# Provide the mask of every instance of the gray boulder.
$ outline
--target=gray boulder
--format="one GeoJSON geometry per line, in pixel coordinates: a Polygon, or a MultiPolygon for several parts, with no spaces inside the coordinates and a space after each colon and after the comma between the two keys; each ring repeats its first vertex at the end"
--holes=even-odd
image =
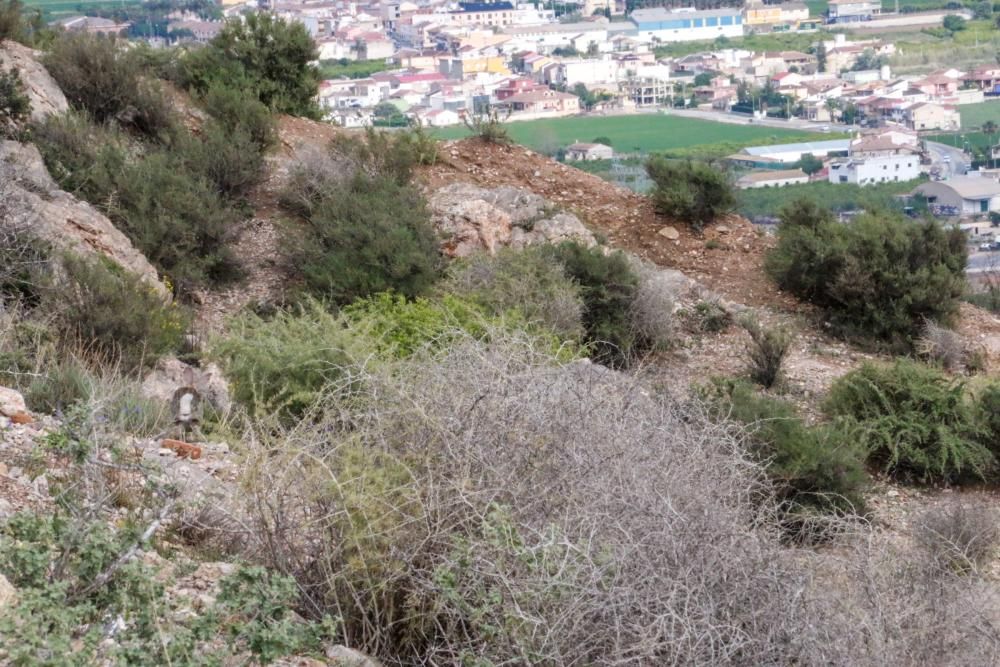
{"type": "Polygon", "coordinates": [[[127,237],[114,226],[109,219],[91,205],[62,190],[51,177],[37,148],[14,141],[0,141],[0,196],[14,224],[28,229],[33,235],[57,248],[83,255],[97,255],[106,257],[144,280],[156,291],[167,297],[168,292],[158,278],[157,271],[127,237]]]}
{"type": "Polygon", "coordinates": [[[434,226],[443,239],[445,253],[451,256],[466,256],[482,250],[492,254],[504,246],[521,247],[543,243],[557,243],[569,240],[575,240],[589,247],[596,245],[596,238],[575,215],[560,210],[543,197],[528,191],[508,186],[484,188],[468,183],[452,183],[433,192],[428,199],[434,226]]]}
{"type": "Polygon", "coordinates": [[[0,71],[18,70],[19,76],[25,88],[26,94],[31,103],[31,121],[42,121],[49,116],[66,112],[69,107],[65,96],[55,81],[38,59],[40,53],[30,48],[10,40],[0,41],[0,71]]]}

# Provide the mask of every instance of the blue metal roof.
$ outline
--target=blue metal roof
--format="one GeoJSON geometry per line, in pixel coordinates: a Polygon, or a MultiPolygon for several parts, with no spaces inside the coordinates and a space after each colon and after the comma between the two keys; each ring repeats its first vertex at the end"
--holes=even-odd
{"type": "Polygon", "coordinates": [[[467,12],[500,11],[514,10],[514,8],[511,2],[502,1],[504,2],[459,2],[460,11],[467,12]]]}

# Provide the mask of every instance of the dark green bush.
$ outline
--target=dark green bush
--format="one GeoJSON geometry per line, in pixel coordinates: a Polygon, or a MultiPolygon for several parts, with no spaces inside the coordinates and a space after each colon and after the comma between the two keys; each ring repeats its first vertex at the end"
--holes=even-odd
{"type": "Polygon", "coordinates": [[[1000,457],[1000,383],[993,382],[985,387],[979,394],[977,405],[979,415],[987,440],[987,445],[995,456],[1000,457]]]}
{"type": "Polygon", "coordinates": [[[93,260],[67,256],[62,261],[66,281],[47,291],[40,307],[54,318],[54,325],[65,342],[76,345],[90,355],[118,364],[126,371],[152,364],[161,356],[179,350],[188,324],[188,314],[177,305],[165,303],[160,295],[138,278],[106,260],[93,260]]]}
{"type": "Polygon", "coordinates": [[[293,264],[300,270],[310,293],[343,304],[380,292],[393,291],[411,297],[425,293],[436,279],[440,260],[438,246],[423,197],[416,188],[385,177],[373,178],[360,173],[342,183],[328,183],[295,206],[307,222],[306,231],[292,252],[293,264]]]}
{"type": "Polygon", "coordinates": [[[751,340],[747,347],[748,369],[751,380],[765,388],[771,388],[780,380],[782,372],[782,365],[792,343],[792,336],[787,330],[780,328],[769,328],[764,326],[754,317],[749,317],[740,318],[740,323],[750,336],[751,340]]]}
{"type": "Polygon", "coordinates": [[[605,255],[601,248],[597,247],[589,249],[575,242],[566,242],[552,249],[554,256],[565,268],[567,275],[579,285],[584,304],[583,323],[586,334],[585,338],[592,351],[593,359],[616,368],[626,366],[647,346],[635,333],[632,325],[631,307],[639,286],[639,278],[629,264],[627,257],[620,251],[605,255]]]}
{"type": "MultiPolygon", "coordinates": [[[[136,155],[123,136],[110,127],[95,126],[80,115],[71,115],[61,118],[52,118],[36,128],[35,139],[53,176],[65,187],[104,210],[109,217],[152,262],[171,279],[182,293],[197,285],[226,280],[235,273],[235,262],[226,245],[227,231],[233,221],[233,211],[220,197],[220,184],[210,182],[212,164],[218,164],[219,155],[235,157],[221,147],[216,154],[208,155],[208,144],[195,143],[193,139],[179,139],[167,146],[148,148],[144,154],[136,155]],[[175,147],[182,144],[187,152],[175,147]]],[[[242,156],[218,175],[226,183],[246,185],[254,176],[236,180],[235,175],[247,156],[242,156]]],[[[220,136],[213,144],[225,143],[220,136]]]]}
{"type": "Polygon", "coordinates": [[[19,0],[0,0],[0,42],[8,39],[18,41],[23,38],[24,34],[23,15],[24,8],[23,3],[19,0]]]}
{"type": "Polygon", "coordinates": [[[904,349],[910,349],[927,319],[946,324],[957,311],[958,301],[964,292],[966,251],[963,233],[959,229],[946,230],[934,221],[914,221],[890,214],[863,214],[848,224],[838,223],[831,214],[808,201],[800,201],[783,209],[777,245],[766,257],[766,270],[781,288],[822,308],[834,330],[844,336],[879,340],[904,349]]]}
{"type": "Polygon", "coordinates": [[[30,101],[26,94],[17,69],[13,69],[8,72],[0,71],[0,138],[14,136],[17,125],[27,118],[31,110],[30,101]]]}
{"type": "Polygon", "coordinates": [[[198,137],[186,136],[178,140],[172,148],[178,162],[183,163],[187,177],[199,178],[208,183],[216,194],[228,200],[243,198],[263,178],[264,160],[262,149],[248,129],[241,126],[229,129],[222,123],[212,120],[204,125],[198,137]]]}
{"type": "Polygon", "coordinates": [[[276,132],[274,119],[269,109],[250,92],[220,83],[215,83],[201,97],[201,105],[209,115],[223,126],[227,133],[234,133],[240,130],[244,131],[261,150],[268,148],[276,142],[276,132]]]}
{"type": "Polygon", "coordinates": [[[786,508],[793,513],[804,510],[861,512],[864,507],[863,492],[869,482],[864,467],[866,452],[850,430],[838,424],[807,427],[790,403],[762,395],[746,382],[717,382],[710,395],[713,399],[713,407],[720,415],[750,426],[752,449],[755,456],[766,463],[769,476],[786,508]]]}
{"type": "Polygon", "coordinates": [[[670,160],[661,156],[654,156],[646,162],[646,171],[655,184],[651,195],[658,210],[665,215],[686,222],[696,229],[700,229],[720,216],[730,212],[735,208],[736,200],[733,187],[726,172],[714,166],[699,162],[670,160]]]}
{"type": "Polygon", "coordinates": [[[175,129],[175,119],[165,96],[157,83],[144,75],[141,61],[136,57],[117,39],[101,35],[78,32],[66,32],[54,43],[43,61],[73,107],[86,112],[99,123],[114,121],[151,138],[161,138],[175,129]]]}
{"type": "Polygon", "coordinates": [[[254,13],[230,22],[208,46],[189,52],[180,62],[180,79],[184,85],[202,94],[221,84],[253,93],[266,106],[274,111],[302,116],[319,117],[316,99],[319,80],[318,70],[311,63],[318,58],[314,42],[302,23],[295,21],[290,22],[262,13],[254,13]]]}
{"type": "Polygon", "coordinates": [[[963,383],[950,379],[943,371],[901,358],[891,365],[867,364],[835,381],[823,408],[828,415],[849,420],[857,425],[857,436],[867,449],[871,460],[894,477],[925,482],[957,482],[985,478],[995,465],[994,456],[984,443],[987,439],[963,383]]]}

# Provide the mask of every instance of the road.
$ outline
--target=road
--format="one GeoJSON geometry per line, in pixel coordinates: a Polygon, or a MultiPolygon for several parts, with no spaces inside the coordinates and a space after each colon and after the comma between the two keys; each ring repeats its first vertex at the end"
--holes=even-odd
{"type": "Polygon", "coordinates": [[[674,115],[733,124],[762,126],[793,130],[809,131],[819,133],[822,124],[799,119],[792,119],[788,120],[771,118],[761,119],[752,119],[747,115],[697,109],[669,109],[669,115],[674,115]]]}
{"type": "Polygon", "coordinates": [[[966,273],[975,273],[996,272],[1000,273],[1000,251],[985,252],[977,251],[970,254],[967,261],[966,273]]]}
{"type": "Polygon", "coordinates": [[[964,175],[970,170],[971,164],[967,155],[959,148],[936,142],[926,141],[926,146],[931,155],[933,163],[940,168],[941,176],[946,179],[955,175],[964,175]],[[945,156],[950,156],[950,163],[944,160],[945,156]]]}

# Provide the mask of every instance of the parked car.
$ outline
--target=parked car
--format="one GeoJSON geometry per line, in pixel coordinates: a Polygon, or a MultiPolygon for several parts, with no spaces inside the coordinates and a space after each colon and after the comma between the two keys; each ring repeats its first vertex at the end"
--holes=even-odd
{"type": "Polygon", "coordinates": [[[942,157],[942,161],[945,163],[950,163],[952,159],[950,155],[946,154],[942,157]]]}
{"type": "Polygon", "coordinates": [[[979,251],[995,251],[1000,250],[1000,242],[995,241],[983,243],[979,245],[979,251]]]}

